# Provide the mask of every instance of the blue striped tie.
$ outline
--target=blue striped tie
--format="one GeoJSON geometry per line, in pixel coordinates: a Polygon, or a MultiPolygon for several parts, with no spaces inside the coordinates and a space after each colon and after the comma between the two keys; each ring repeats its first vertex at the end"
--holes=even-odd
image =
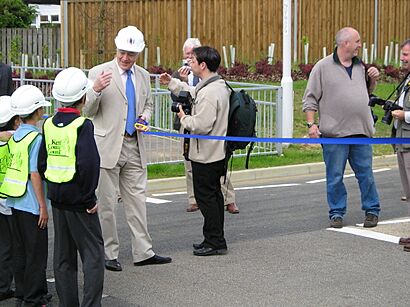
{"type": "Polygon", "coordinates": [[[136,114],[135,101],[135,88],[131,77],[132,71],[128,69],[127,73],[126,90],[125,88],[128,105],[127,115],[126,128],[126,132],[131,135],[135,132],[135,128],[134,125],[136,121],[135,114],[136,114]]]}

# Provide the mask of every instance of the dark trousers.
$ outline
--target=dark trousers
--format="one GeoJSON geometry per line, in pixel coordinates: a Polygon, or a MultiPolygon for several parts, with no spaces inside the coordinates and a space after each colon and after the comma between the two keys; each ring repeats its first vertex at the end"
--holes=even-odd
{"type": "Polygon", "coordinates": [[[47,302],[44,297],[47,293],[46,269],[48,253],[48,229],[39,229],[38,224],[39,216],[23,211],[12,209],[12,226],[13,248],[13,261],[15,284],[16,288],[15,297],[21,300],[24,300],[25,306],[38,306],[47,302]]]}
{"type": "Polygon", "coordinates": [[[54,270],[57,292],[60,302],[60,307],[72,307],[79,306],[78,289],[78,276],[77,250],[82,261],[82,266],[84,278],[84,285],[83,298],[81,306],[101,306],[101,302],[104,278],[104,248],[101,228],[98,216],[98,214],[89,214],[85,212],[78,212],[59,209],[52,207],[55,234],[54,251],[54,270]]]}
{"type": "Polygon", "coordinates": [[[12,264],[12,242],[11,223],[12,215],[5,215],[0,213],[0,294],[4,294],[10,291],[10,287],[12,282],[13,277],[12,264]]]}
{"type": "Polygon", "coordinates": [[[211,247],[219,249],[227,248],[224,236],[224,199],[221,191],[220,180],[224,173],[224,160],[205,164],[191,161],[193,179],[194,193],[197,203],[204,218],[203,232],[204,238],[203,244],[207,247],[211,247]]]}

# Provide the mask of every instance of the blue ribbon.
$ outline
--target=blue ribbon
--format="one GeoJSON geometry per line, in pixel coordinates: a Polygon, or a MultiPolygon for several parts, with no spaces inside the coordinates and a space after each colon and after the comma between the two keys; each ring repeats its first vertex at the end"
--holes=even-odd
{"type": "Polygon", "coordinates": [[[269,138],[247,137],[218,136],[206,135],[187,134],[171,133],[155,131],[148,131],[144,134],[150,135],[170,137],[187,138],[206,139],[226,141],[254,142],[286,143],[301,144],[410,144],[410,138],[269,138]]]}

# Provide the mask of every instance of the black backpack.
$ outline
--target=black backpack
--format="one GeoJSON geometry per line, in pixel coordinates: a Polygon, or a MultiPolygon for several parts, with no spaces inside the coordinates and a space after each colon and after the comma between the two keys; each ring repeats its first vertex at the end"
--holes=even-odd
{"type": "MultiPolygon", "coordinates": [[[[231,91],[230,98],[230,104],[228,120],[227,136],[242,137],[255,137],[256,133],[255,129],[257,108],[255,101],[244,90],[234,91],[230,85],[225,81],[226,84],[231,91]]],[[[249,157],[254,145],[254,142],[226,141],[226,159],[227,163],[235,150],[240,149],[245,149],[250,142],[245,167],[248,168],[249,157]]]]}

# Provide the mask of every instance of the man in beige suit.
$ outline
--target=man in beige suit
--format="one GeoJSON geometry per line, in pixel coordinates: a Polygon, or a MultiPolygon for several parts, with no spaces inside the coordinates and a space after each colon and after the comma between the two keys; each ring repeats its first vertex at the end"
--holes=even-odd
{"type": "Polygon", "coordinates": [[[147,178],[146,155],[142,132],[147,126],[135,129],[134,125],[137,121],[143,123],[149,120],[151,114],[152,102],[150,87],[150,80],[148,72],[135,64],[136,59],[145,46],[143,33],[133,26],[129,26],[120,30],[115,39],[117,50],[115,59],[92,68],[89,73],[89,78],[94,81],[94,86],[87,94],[87,99],[84,109],[85,115],[93,118],[95,139],[101,158],[100,178],[97,193],[99,204],[99,212],[104,240],[106,269],[114,271],[121,271],[122,267],[118,261],[119,245],[116,223],[117,190],[121,194],[127,222],[131,232],[133,261],[135,266],[170,263],[172,259],[168,257],[162,257],[154,253],[152,249],[152,241],[147,228],[145,194],[147,178]]]}

